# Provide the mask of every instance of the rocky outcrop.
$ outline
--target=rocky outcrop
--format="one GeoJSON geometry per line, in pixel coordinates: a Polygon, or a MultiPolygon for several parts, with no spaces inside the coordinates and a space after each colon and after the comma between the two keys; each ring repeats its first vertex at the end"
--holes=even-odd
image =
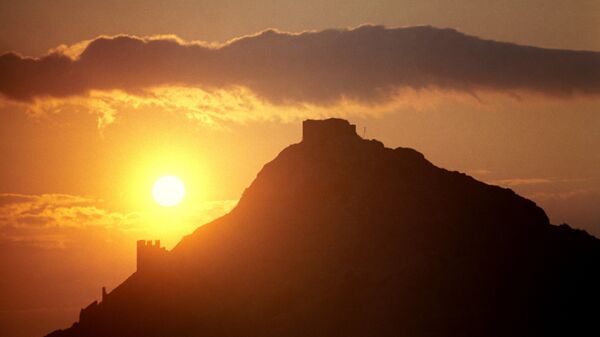
{"type": "Polygon", "coordinates": [[[600,243],[596,238],[564,225],[552,226],[542,208],[510,190],[482,183],[464,174],[437,168],[415,150],[405,148],[387,149],[379,141],[361,139],[347,121],[332,119],[304,122],[304,140],[285,149],[271,162],[265,165],[232,212],[198,229],[179,243],[166,257],[159,274],[139,270],[110,294],[110,300],[98,304],[92,321],[55,333],[51,336],[432,336],[588,336],[600,334],[593,309],[600,301],[600,243]]]}

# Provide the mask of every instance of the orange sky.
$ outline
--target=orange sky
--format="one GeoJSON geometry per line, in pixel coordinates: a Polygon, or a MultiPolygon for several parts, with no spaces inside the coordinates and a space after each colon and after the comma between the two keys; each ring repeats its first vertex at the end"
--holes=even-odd
{"type": "Polygon", "coordinates": [[[430,1],[374,1],[366,5],[357,1],[258,2],[222,1],[215,4],[187,1],[94,2],[64,1],[17,1],[0,3],[0,53],[14,51],[21,55],[2,56],[0,63],[0,269],[13,271],[0,280],[0,335],[24,336],[39,335],[74,322],[80,309],[99,296],[101,285],[111,289],[134,271],[135,239],[161,239],[169,248],[196,227],[230,210],[261,167],[287,145],[299,141],[301,119],[334,116],[348,118],[366,137],[380,139],[387,147],[414,147],[438,166],[467,173],[483,181],[511,188],[541,205],[555,224],[566,222],[600,236],[600,114],[600,75],[594,65],[600,64],[600,4],[596,1],[506,1],[500,4],[430,1]],[[150,192],[155,178],[174,173],[185,181],[188,195],[182,204],[169,210],[154,204],[150,192]],[[522,57],[522,47],[482,43],[476,37],[556,49],[597,51],[592,53],[537,51],[535,56],[522,57]],[[464,50],[487,54],[491,45],[508,53],[479,64],[476,57],[463,63],[464,50]],[[42,57],[54,47],[60,57],[47,57],[35,71],[27,70],[28,57],[42,57]],[[392,28],[422,24],[458,29],[458,33],[427,28],[396,30],[392,28]],[[404,61],[412,56],[428,65],[412,68],[404,61]],[[428,55],[423,45],[441,49],[436,55],[428,55]],[[365,22],[388,26],[355,28],[365,22]],[[426,42],[401,49],[413,39],[426,42]],[[254,36],[269,27],[280,30],[254,36]],[[247,38],[223,45],[228,40],[243,36],[247,38]],[[173,34],[180,39],[160,37],[156,35],[173,34]],[[330,49],[333,41],[347,41],[330,49]],[[400,49],[387,48],[395,40],[400,49]],[[288,35],[309,30],[314,34],[288,35]]]}

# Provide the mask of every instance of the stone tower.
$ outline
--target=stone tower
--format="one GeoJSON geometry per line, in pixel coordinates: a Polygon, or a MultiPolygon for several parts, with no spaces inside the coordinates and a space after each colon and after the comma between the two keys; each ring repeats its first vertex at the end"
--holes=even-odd
{"type": "Polygon", "coordinates": [[[164,247],[160,247],[160,240],[155,240],[153,243],[151,240],[147,241],[143,240],[137,240],[137,271],[142,272],[159,270],[162,265],[163,265],[165,260],[168,253],[164,247]]]}

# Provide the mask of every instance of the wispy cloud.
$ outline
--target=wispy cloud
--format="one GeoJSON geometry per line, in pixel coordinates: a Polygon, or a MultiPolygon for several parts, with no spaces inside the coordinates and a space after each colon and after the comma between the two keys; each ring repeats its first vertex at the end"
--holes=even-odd
{"type": "Polygon", "coordinates": [[[5,242],[20,243],[49,248],[56,247],[63,247],[78,236],[73,233],[92,228],[99,228],[106,230],[125,228],[135,222],[135,214],[123,214],[102,209],[100,200],[88,197],[60,194],[25,195],[19,194],[0,194],[0,241],[5,242]]]}
{"type": "Polygon", "coordinates": [[[530,185],[534,185],[547,184],[552,183],[552,180],[544,178],[513,178],[511,179],[504,179],[491,181],[490,183],[498,185],[510,187],[517,186],[530,185]]]}
{"type": "MultiPolygon", "coordinates": [[[[80,240],[112,240],[115,236],[128,237],[131,244],[140,236],[152,231],[153,224],[148,220],[153,216],[140,212],[133,212],[125,213],[108,209],[102,201],[96,198],[63,194],[51,194],[29,195],[4,193],[0,195],[0,245],[7,243],[28,245],[47,248],[63,248],[68,245],[75,245],[86,244],[80,240]]],[[[227,212],[236,205],[237,200],[225,200],[201,203],[191,211],[185,227],[190,232],[195,228],[227,212]]],[[[181,236],[189,233],[180,233],[181,236]]]]}

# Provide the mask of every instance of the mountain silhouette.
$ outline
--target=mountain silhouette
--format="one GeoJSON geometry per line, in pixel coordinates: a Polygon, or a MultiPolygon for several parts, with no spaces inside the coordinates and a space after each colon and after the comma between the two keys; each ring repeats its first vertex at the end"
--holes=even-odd
{"type": "Polygon", "coordinates": [[[262,169],[230,213],[199,228],[168,252],[157,243],[138,241],[138,271],[99,301],[82,310],[79,321],[66,330],[57,330],[47,336],[408,336],[600,336],[600,326],[596,318],[600,297],[600,241],[581,230],[551,224],[541,207],[507,189],[482,183],[465,174],[436,167],[411,148],[386,149],[380,141],[361,139],[351,124],[342,119],[305,120],[302,141],[288,147],[262,169]]]}

